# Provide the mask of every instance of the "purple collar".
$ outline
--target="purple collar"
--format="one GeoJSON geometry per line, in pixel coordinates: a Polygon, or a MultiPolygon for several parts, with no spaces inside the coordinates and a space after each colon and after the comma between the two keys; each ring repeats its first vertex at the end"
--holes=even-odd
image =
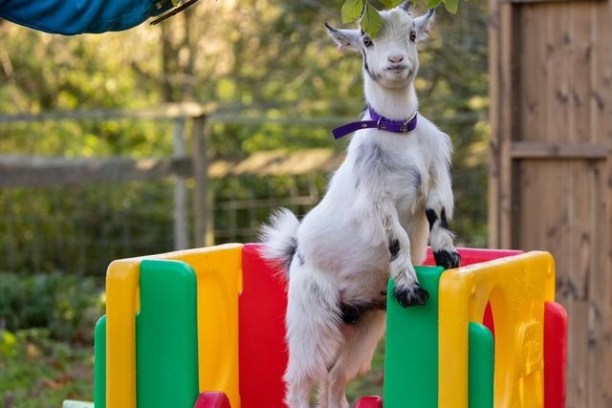
{"type": "Polygon", "coordinates": [[[417,112],[409,119],[405,121],[397,121],[391,120],[380,115],[371,108],[373,107],[368,107],[368,110],[371,120],[365,120],[352,122],[336,128],[332,132],[335,139],[338,139],[351,133],[361,129],[371,128],[375,128],[386,131],[396,133],[406,134],[414,130],[417,125],[417,112]]]}

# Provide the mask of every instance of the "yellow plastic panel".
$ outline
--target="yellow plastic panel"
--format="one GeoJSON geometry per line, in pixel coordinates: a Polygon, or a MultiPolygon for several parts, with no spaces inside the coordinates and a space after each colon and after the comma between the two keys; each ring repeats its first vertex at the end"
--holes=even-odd
{"type": "Polygon", "coordinates": [[[199,387],[200,391],[224,391],[230,400],[232,408],[240,408],[238,364],[238,296],[242,288],[242,244],[227,244],[213,247],[179,251],[139,258],[118,260],[111,263],[107,272],[107,313],[107,407],[136,408],[136,380],[135,317],[139,309],[139,295],[138,290],[140,260],[145,259],[160,259],[181,261],[191,265],[197,275],[199,387]]]}
{"type": "Polygon", "coordinates": [[[481,323],[487,302],[491,301],[495,322],[495,408],[539,408],[544,406],[543,395],[543,336],[544,302],[554,300],[555,281],[554,270],[554,261],[551,255],[545,252],[531,252],[520,255],[446,271],[440,280],[439,330],[439,408],[468,408],[468,325],[470,321],[481,323]]]}
{"type": "Polygon", "coordinates": [[[229,398],[232,408],[240,408],[238,344],[238,295],[242,289],[242,244],[230,244],[193,251],[182,251],[175,259],[186,262],[194,268],[197,278],[198,329],[199,391],[223,391],[229,398]]]}
{"type": "Polygon", "coordinates": [[[136,408],[136,362],[135,317],[138,311],[138,304],[139,260],[120,260],[110,264],[106,277],[106,306],[107,326],[106,343],[107,347],[106,358],[106,397],[107,407],[136,408]]]}

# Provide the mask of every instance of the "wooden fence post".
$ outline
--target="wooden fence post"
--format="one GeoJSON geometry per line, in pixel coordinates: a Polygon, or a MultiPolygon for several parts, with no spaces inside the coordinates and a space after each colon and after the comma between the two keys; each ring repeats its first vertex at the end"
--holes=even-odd
{"type": "Polygon", "coordinates": [[[193,118],[192,135],[193,175],[195,183],[193,197],[195,226],[194,231],[194,245],[197,247],[205,246],[214,244],[214,240],[213,221],[211,215],[212,207],[210,199],[209,178],[208,170],[209,164],[207,149],[208,129],[206,125],[206,116],[202,115],[193,118]]]}
{"type": "MultiPolygon", "coordinates": [[[[188,248],[189,242],[187,220],[187,193],[186,178],[182,176],[177,176],[175,181],[174,196],[174,249],[177,250],[188,248]]],[[[185,156],[185,142],[184,138],[185,128],[185,119],[179,118],[174,120],[173,133],[173,155],[175,159],[182,158],[185,156]]]]}

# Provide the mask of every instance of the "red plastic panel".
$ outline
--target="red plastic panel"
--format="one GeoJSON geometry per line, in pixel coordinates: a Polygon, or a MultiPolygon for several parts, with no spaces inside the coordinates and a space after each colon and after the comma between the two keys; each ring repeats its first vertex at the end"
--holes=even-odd
{"type": "Polygon", "coordinates": [[[284,385],[282,378],[288,360],[285,338],[286,284],[285,278],[263,261],[258,254],[258,244],[248,244],[243,247],[243,290],[239,299],[239,377],[242,408],[285,408],[284,399],[284,385]]]}
{"type": "MultiPolygon", "coordinates": [[[[461,256],[461,266],[465,266],[477,263],[480,263],[500,258],[517,255],[523,252],[519,250],[508,250],[486,249],[460,248],[456,248],[461,256]]],[[[422,265],[431,266],[435,265],[435,261],[431,249],[428,246],[426,259],[422,265]]]]}
{"type": "Polygon", "coordinates": [[[355,408],[382,408],[383,406],[383,399],[379,396],[367,396],[359,399],[356,403],[355,408]]]}
{"type": "Polygon", "coordinates": [[[483,318],[483,323],[490,331],[492,334],[494,338],[495,336],[495,330],[494,321],[491,304],[487,302],[487,304],[483,318]]]}
{"type": "Polygon", "coordinates": [[[563,307],[557,303],[548,301],[545,305],[544,334],[544,394],[545,408],[565,408],[566,400],[566,382],[568,327],[567,314],[563,307]]]}
{"type": "Polygon", "coordinates": [[[231,408],[230,402],[227,396],[222,392],[202,392],[198,397],[194,406],[194,408],[231,408]]]}

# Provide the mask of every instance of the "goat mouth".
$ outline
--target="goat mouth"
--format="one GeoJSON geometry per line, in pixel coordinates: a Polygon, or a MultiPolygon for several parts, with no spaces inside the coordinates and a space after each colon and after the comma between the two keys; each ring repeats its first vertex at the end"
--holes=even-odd
{"type": "Polygon", "coordinates": [[[407,65],[403,64],[399,64],[397,65],[393,65],[386,68],[386,71],[395,72],[402,72],[408,69],[407,65]]]}

